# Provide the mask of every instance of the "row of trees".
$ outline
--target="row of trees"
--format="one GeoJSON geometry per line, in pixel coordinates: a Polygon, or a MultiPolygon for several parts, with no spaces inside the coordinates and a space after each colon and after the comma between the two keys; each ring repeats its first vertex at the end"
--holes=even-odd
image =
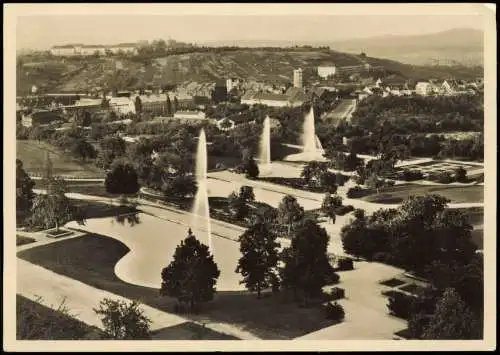
{"type": "MultiPolygon", "coordinates": [[[[269,289],[276,293],[281,289],[293,292],[294,299],[307,305],[309,301],[322,295],[322,287],[329,283],[336,283],[339,279],[329,262],[326,254],[329,237],[324,228],[322,228],[313,220],[305,219],[293,233],[290,246],[279,251],[280,245],[277,241],[277,237],[269,224],[261,220],[256,222],[239,237],[241,256],[235,271],[243,276],[242,282],[249,291],[257,293],[259,299],[263,291],[269,289]]],[[[220,272],[207,246],[201,243],[189,230],[187,238],[176,248],[173,260],[162,272],[161,294],[176,298],[181,306],[188,305],[191,310],[198,310],[201,303],[212,300],[216,291],[216,284],[220,272]]]]}

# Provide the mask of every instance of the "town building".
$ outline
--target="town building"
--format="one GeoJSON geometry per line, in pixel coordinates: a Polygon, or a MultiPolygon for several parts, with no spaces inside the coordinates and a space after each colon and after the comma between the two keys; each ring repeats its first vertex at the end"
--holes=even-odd
{"type": "Polygon", "coordinates": [[[111,53],[115,54],[120,53],[131,54],[135,55],[138,54],[137,44],[133,43],[122,43],[116,45],[108,46],[107,48],[111,53]]]}
{"type": "Polygon", "coordinates": [[[250,92],[245,93],[241,99],[242,104],[252,105],[259,104],[268,106],[273,107],[296,107],[301,105],[309,99],[302,88],[291,87],[283,94],[279,94],[263,92],[250,92]]]}
{"type": "Polygon", "coordinates": [[[109,105],[111,110],[118,114],[127,114],[131,113],[134,114],[136,113],[135,106],[135,102],[128,97],[113,97],[109,99],[109,105]]]}
{"type": "Polygon", "coordinates": [[[318,76],[319,76],[322,78],[326,79],[335,75],[336,71],[336,66],[334,65],[330,65],[332,66],[319,66],[317,69],[318,76]]]}
{"type": "Polygon", "coordinates": [[[302,88],[303,86],[303,72],[301,68],[300,68],[293,70],[293,86],[296,88],[302,88]]]}
{"type": "Polygon", "coordinates": [[[442,84],[441,85],[441,93],[445,95],[453,95],[457,94],[460,90],[459,85],[455,80],[444,80],[442,84]]]}
{"type": "Polygon", "coordinates": [[[50,49],[50,53],[55,56],[71,56],[78,55],[77,49],[81,47],[81,45],[67,44],[69,45],[64,45],[54,46],[50,49]]]}
{"type": "Polygon", "coordinates": [[[430,82],[428,81],[421,81],[416,84],[415,88],[415,92],[417,95],[426,96],[434,94],[436,90],[435,86],[430,82]]]}

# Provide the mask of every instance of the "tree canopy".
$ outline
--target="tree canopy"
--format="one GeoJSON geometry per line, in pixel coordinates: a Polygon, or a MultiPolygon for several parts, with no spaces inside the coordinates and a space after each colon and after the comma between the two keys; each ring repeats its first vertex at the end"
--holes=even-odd
{"type": "Polygon", "coordinates": [[[201,302],[206,302],[212,300],[215,292],[215,285],[217,280],[220,275],[220,271],[213,259],[208,247],[197,240],[195,236],[190,233],[175,250],[172,262],[167,267],[163,269],[161,274],[162,282],[160,291],[162,295],[167,295],[176,298],[182,304],[189,304],[193,311],[201,302]]]}
{"type": "Polygon", "coordinates": [[[271,231],[266,223],[259,222],[254,224],[243,233],[239,238],[241,255],[236,270],[237,273],[241,273],[244,278],[240,283],[244,283],[249,291],[257,291],[257,297],[260,299],[261,291],[269,287],[277,288],[279,283],[279,276],[277,267],[278,261],[278,249],[279,245],[276,241],[276,235],[271,231]]]}

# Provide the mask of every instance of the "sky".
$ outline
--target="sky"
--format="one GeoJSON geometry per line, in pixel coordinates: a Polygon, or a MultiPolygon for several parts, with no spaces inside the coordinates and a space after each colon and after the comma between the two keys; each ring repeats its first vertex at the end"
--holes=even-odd
{"type": "Polygon", "coordinates": [[[332,41],[386,35],[409,35],[439,32],[455,28],[467,28],[482,29],[481,16],[460,14],[452,15],[437,14],[433,15],[283,15],[252,16],[248,15],[186,15],[182,16],[137,14],[137,15],[106,15],[52,15],[18,16],[17,21],[17,32],[16,41],[18,49],[47,49],[54,45],[73,43],[94,44],[111,44],[125,42],[135,42],[140,40],[169,39],[200,44],[223,41],[232,44],[241,41],[295,41],[299,43],[332,41]]]}

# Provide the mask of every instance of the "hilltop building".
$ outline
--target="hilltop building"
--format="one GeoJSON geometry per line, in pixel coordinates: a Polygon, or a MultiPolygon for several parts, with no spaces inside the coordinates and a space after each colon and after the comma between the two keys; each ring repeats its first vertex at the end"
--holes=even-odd
{"type": "Polygon", "coordinates": [[[336,66],[334,65],[330,65],[328,66],[319,66],[317,69],[318,76],[319,76],[322,78],[326,79],[335,75],[336,71],[336,66]]]}
{"type": "Polygon", "coordinates": [[[138,53],[137,45],[132,43],[121,43],[123,44],[111,45],[107,46],[103,45],[94,45],[74,44],[70,44],[57,46],[53,46],[50,51],[51,54],[55,56],[88,56],[96,54],[103,55],[110,53],[116,54],[121,52],[134,55],[138,53]]]}

